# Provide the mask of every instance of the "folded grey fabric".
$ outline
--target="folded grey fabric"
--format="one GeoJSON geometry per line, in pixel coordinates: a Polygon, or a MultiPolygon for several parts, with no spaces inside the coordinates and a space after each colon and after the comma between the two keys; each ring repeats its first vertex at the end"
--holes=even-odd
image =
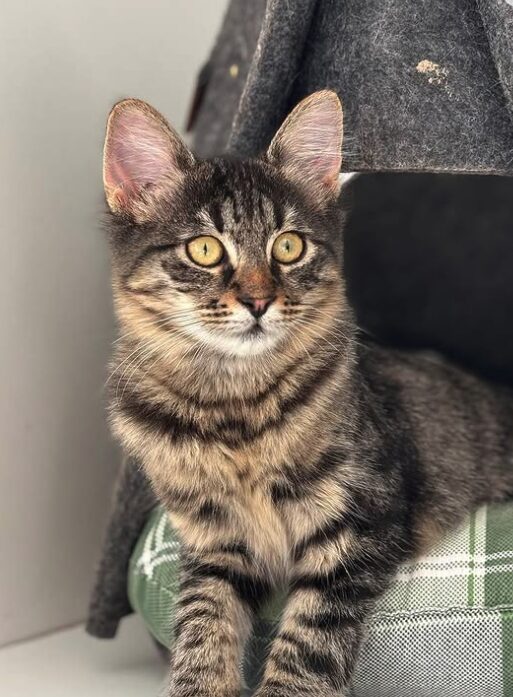
{"type": "Polygon", "coordinates": [[[226,148],[238,155],[251,155],[263,149],[288,111],[301,97],[325,86],[336,90],[344,103],[346,140],[344,167],[345,171],[421,171],[512,174],[513,170],[513,3],[509,0],[299,0],[251,0],[232,0],[210,61],[210,79],[197,121],[196,146],[200,155],[218,154],[226,148]]]}
{"type": "Polygon", "coordinates": [[[129,458],[123,463],[118,476],[117,484],[94,586],[91,597],[86,629],[88,633],[99,638],[111,638],[115,636],[121,619],[132,612],[127,593],[127,578],[130,557],[150,513],[156,504],[156,500],[148,480],[136,462],[129,458]]]}

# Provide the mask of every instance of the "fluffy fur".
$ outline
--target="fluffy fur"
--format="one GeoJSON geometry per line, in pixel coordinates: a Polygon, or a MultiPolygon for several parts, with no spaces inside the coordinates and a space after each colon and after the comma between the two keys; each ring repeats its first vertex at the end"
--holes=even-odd
{"type": "Polygon", "coordinates": [[[401,562],[415,554],[480,502],[506,498],[513,493],[513,397],[506,389],[493,388],[435,359],[378,348],[359,337],[346,299],[342,269],[343,214],[337,200],[343,115],[335,93],[320,91],[300,104],[278,132],[267,154],[253,161],[196,161],[169,126],[147,105],[132,99],[115,106],[109,120],[104,170],[107,198],[112,211],[113,289],[122,334],[114,357],[111,408],[113,429],[127,451],[142,463],[184,544],[184,559],[169,690],[171,697],[236,697],[240,691],[239,662],[254,613],[276,588],[287,588],[288,602],[270,652],[258,697],[335,697],[347,687],[363,635],[365,619],[401,562]],[[220,264],[208,269],[197,265],[187,255],[187,241],[200,235],[215,236],[226,250],[220,264]],[[294,264],[280,264],[271,257],[273,240],[287,230],[301,234],[306,250],[294,264]],[[270,299],[268,312],[255,318],[243,299],[270,299]]]}

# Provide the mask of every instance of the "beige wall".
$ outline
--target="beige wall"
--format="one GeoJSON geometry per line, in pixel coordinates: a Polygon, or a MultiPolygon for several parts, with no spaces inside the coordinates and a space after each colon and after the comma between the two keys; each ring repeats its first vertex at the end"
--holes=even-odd
{"type": "Polygon", "coordinates": [[[211,45],[227,0],[60,0],[34,2],[2,1],[0,9],[0,431],[0,645],[82,619],[118,457],[105,427],[102,387],[106,377],[105,366],[113,333],[106,246],[98,225],[103,209],[100,169],[104,121],[111,103],[129,94],[149,100],[178,126],[182,126],[195,75],[211,45]]]}

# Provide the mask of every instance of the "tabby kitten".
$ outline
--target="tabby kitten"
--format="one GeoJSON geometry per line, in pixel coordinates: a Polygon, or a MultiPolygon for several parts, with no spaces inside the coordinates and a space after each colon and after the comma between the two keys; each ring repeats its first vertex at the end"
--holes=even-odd
{"type": "Polygon", "coordinates": [[[175,697],[236,697],[240,690],[239,664],[254,614],[278,586],[287,588],[288,602],[269,653],[258,697],[331,697],[344,693],[351,676],[369,613],[401,564],[482,501],[501,500],[513,493],[513,396],[504,389],[494,388],[441,362],[361,343],[346,298],[341,270],[343,214],[338,203],[343,111],[335,93],[323,90],[304,100],[289,116],[262,157],[250,161],[197,160],[159,114],[144,102],[131,99],[116,104],[108,120],[103,177],[112,218],[111,235],[115,307],[123,332],[115,354],[111,412],[113,428],[127,452],[139,459],[183,540],[184,560],[168,695],[175,697]]]}

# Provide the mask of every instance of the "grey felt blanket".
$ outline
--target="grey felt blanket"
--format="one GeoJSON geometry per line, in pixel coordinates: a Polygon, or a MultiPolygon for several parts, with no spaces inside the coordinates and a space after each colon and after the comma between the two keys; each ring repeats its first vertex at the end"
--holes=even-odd
{"type": "Polygon", "coordinates": [[[513,3],[509,0],[292,0],[232,0],[210,62],[210,79],[198,119],[196,142],[199,153],[209,155],[226,147],[241,155],[255,154],[265,146],[289,109],[303,96],[326,86],[337,90],[344,104],[346,142],[344,168],[349,171],[426,171],[511,174],[513,170],[513,3]]]}
{"type": "MultiPolygon", "coordinates": [[[[304,95],[322,87],[332,87],[341,95],[345,111],[344,170],[513,174],[513,2],[509,0],[255,0],[232,0],[208,64],[203,70],[192,121],[197,154],[208,157],[226,149],[243,156],[263,149],[288,110],[304,95]]],[[[355,180],[355,211],[346,236],[346,273],[360,324],[395,344],[439,348],[486,374],[513,381],[513,329],[508,319],[513,313],[513,288],[510,270],[513,266],[513,181],[496,178],[377,176],[355,180]],[[425,288],[430,279],[437,284],[434,294],[425,288]],[[476,260],[488,259],[486,275],[476,260]],[[468,292],[477,298],[467,303],[468,292]]],[[[145,476],[131,459],[122,468],[91,602],[88,631],[98,637],[114,637],[120,619],[130,611],[125,587],[129,557],[155,499],[145,476]]]]}

